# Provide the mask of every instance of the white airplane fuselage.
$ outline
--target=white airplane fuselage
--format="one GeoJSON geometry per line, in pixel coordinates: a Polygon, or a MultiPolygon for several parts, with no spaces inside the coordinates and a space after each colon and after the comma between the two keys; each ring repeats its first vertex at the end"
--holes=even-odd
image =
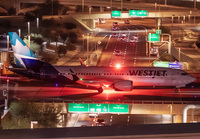
{"type": "Polygon", "coordinates": [[[65,67],[63,66],[59,67],[55,66],[55,69],[57,69],[59,73],[72,80],[73,80],[72,74],[77,76],[79,79],[83,80],[92,82],[90,83],[95,83],[95,79],[97,84],[99,80],[100,81],[105,80],[105,84],[107,82],[114,82],[122,80],[129,80],[133,82],[133,86],[171,86],[182,87],[191,82],[195,80],[193,77],[189,75],[185,72],[181,70],[168,68],[152,67],[122,67],[119,69],[114,68],[116,67],[80,67],[82,66],[76,67],[65,67]]]}

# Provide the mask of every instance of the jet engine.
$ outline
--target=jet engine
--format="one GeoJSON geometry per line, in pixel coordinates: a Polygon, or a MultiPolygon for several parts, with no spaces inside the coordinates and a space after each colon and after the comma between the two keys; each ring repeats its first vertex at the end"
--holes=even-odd
{"type": "Polygon", "coordinates": [[[113,84],[113,88],[117,91],[132,91],[133,86],[133,82],[129,80],[120,80],[122,81],[118,81],[114,83],[113,84]]]}

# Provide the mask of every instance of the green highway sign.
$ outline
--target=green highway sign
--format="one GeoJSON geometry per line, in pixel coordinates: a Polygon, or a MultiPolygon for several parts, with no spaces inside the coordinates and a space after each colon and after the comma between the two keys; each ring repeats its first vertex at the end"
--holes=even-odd
{"type": "Polygon", "coordinates": [[[160,40],[160,35],[158,34],[153,33],[149,33],[148,37],[148,41],[149,41],[156,42],[154,41],[159,42],[160,40]]]}
{"type": "Polygon", "coordinates": [[[82,103],[76,104],[78,103],[69,103],[69,107],[68,105],[69,109],[69,112],[88,112],[89,110],[89,108],[88,104],[82,103]]]}
{"type": "Polygon", "coordinates": [[[121,11],[112,11],[112,17],[121,17],[121,11]]]}
{"type": "Polygon", "coordinates": [[[108,112],[108,104],[89,104],[89,112],[98,112],[99,113],[104,112],[108,112]]]}
{"type": "Polygon", "coordinates": [[[129,113],[129,105],[127,104],[109,104],[109,112],[114,113],[129,113]]]}
{"type": "Polygon", "coordinates": [[[147,10],[129,10],[129,16],[134,17],[147,17],[147,10]]]}
{"type": "Polygon", "coordinates": [[[99,113],[129,113],[129,105],[127,104],[96,104],[90,103],[92,104],[84,103],[78,103],[80,104],[74,103],[69,103],[68,108],[69,108],[69,112],[87,112],[85,113],[89,112],[92,113],[90,112],[99,113]]]}
{"type": "Polygon", "coordinates": [[[154,67],[164,67],[169,68],[169,62],[167,61],[154,61],[154,67]]]}
{"type": "Polygon", "coordinates": [[[156,34],[161,34],[161,30],[159,29],[160,30],[156,30],[156,34]]]}

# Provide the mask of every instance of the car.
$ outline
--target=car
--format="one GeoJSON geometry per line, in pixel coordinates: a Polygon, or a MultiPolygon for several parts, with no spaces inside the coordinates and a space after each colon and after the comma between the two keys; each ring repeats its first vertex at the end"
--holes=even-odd
{"type": "Polygon", "coordinates": [[[126,23],[124,24],[130,24],[130,21],[128,20],[123,21],[126,23]]]}
{"type": "Polygon", "coordinates": [[[114,31],[118,30],[118,27],[113,27],[112,30],[114,31]]]}
{"type": "Polygon", "coordinates": [[[113,22],[113,27],[118,27],[118,22],[113,22]]]}
{"type": "Polygon", "coordinates": [[[103,119],[97,119],[96,124],[98,126],[105,126],[105,120],[103,119]]]}
{"type": "Polygon", "coordinates": [[[133,38],[137,43],[139,39],[138,35],[134,35],[133,38]]]}
{"type": "Polygon", "coordinates": [[[139,39],[138,35],[134,35],[133,38],[134,39],[139,39]]]}
{"type": "Polygon", "coordinates": [[[150,49],[150,55],[154,56],[158,56],[158,47],[154,46],[153,45],[150,49]]]}
{"type": "Polygon", "coordinates": [[[126,34],[124,33],[122,33],[121,36],[126,37],[126,34]]]}
{"type": "Polygon", "coordinates": [[[135,43],[137,41],[134,39],[130,39],[130,43],[135,43]]]}
{"type": "Polygon", "coordinates": [[[121,51],[119,50],[115,50],[114,54],[117,56],[120,56],[121,55],[121,51]]]}
{"type": "Polygon", "coordinates": [[[102,18],[100,19],[99,20],[101,24],[105,24],[105,19],[102,18]]]}
{"type": "Polygon", "coordinates": [[[112,35],[113,37],[117,37],[118,36],[117,33],[113,33],[112,35]]]}
{"type": "Polygon", "coordinates": [[[126,37],[124,36],[122,36],[121,39],[121,41],[126,41],[126,37]]]}

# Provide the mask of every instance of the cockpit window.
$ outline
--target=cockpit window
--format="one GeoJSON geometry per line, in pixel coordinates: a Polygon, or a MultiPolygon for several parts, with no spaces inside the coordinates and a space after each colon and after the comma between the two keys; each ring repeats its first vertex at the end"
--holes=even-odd
{"type": "Polygon", "coordinates": [[[182,75],[184,76],[189,74],[185,73],[181,73],[181,75],[182,75]]]}

